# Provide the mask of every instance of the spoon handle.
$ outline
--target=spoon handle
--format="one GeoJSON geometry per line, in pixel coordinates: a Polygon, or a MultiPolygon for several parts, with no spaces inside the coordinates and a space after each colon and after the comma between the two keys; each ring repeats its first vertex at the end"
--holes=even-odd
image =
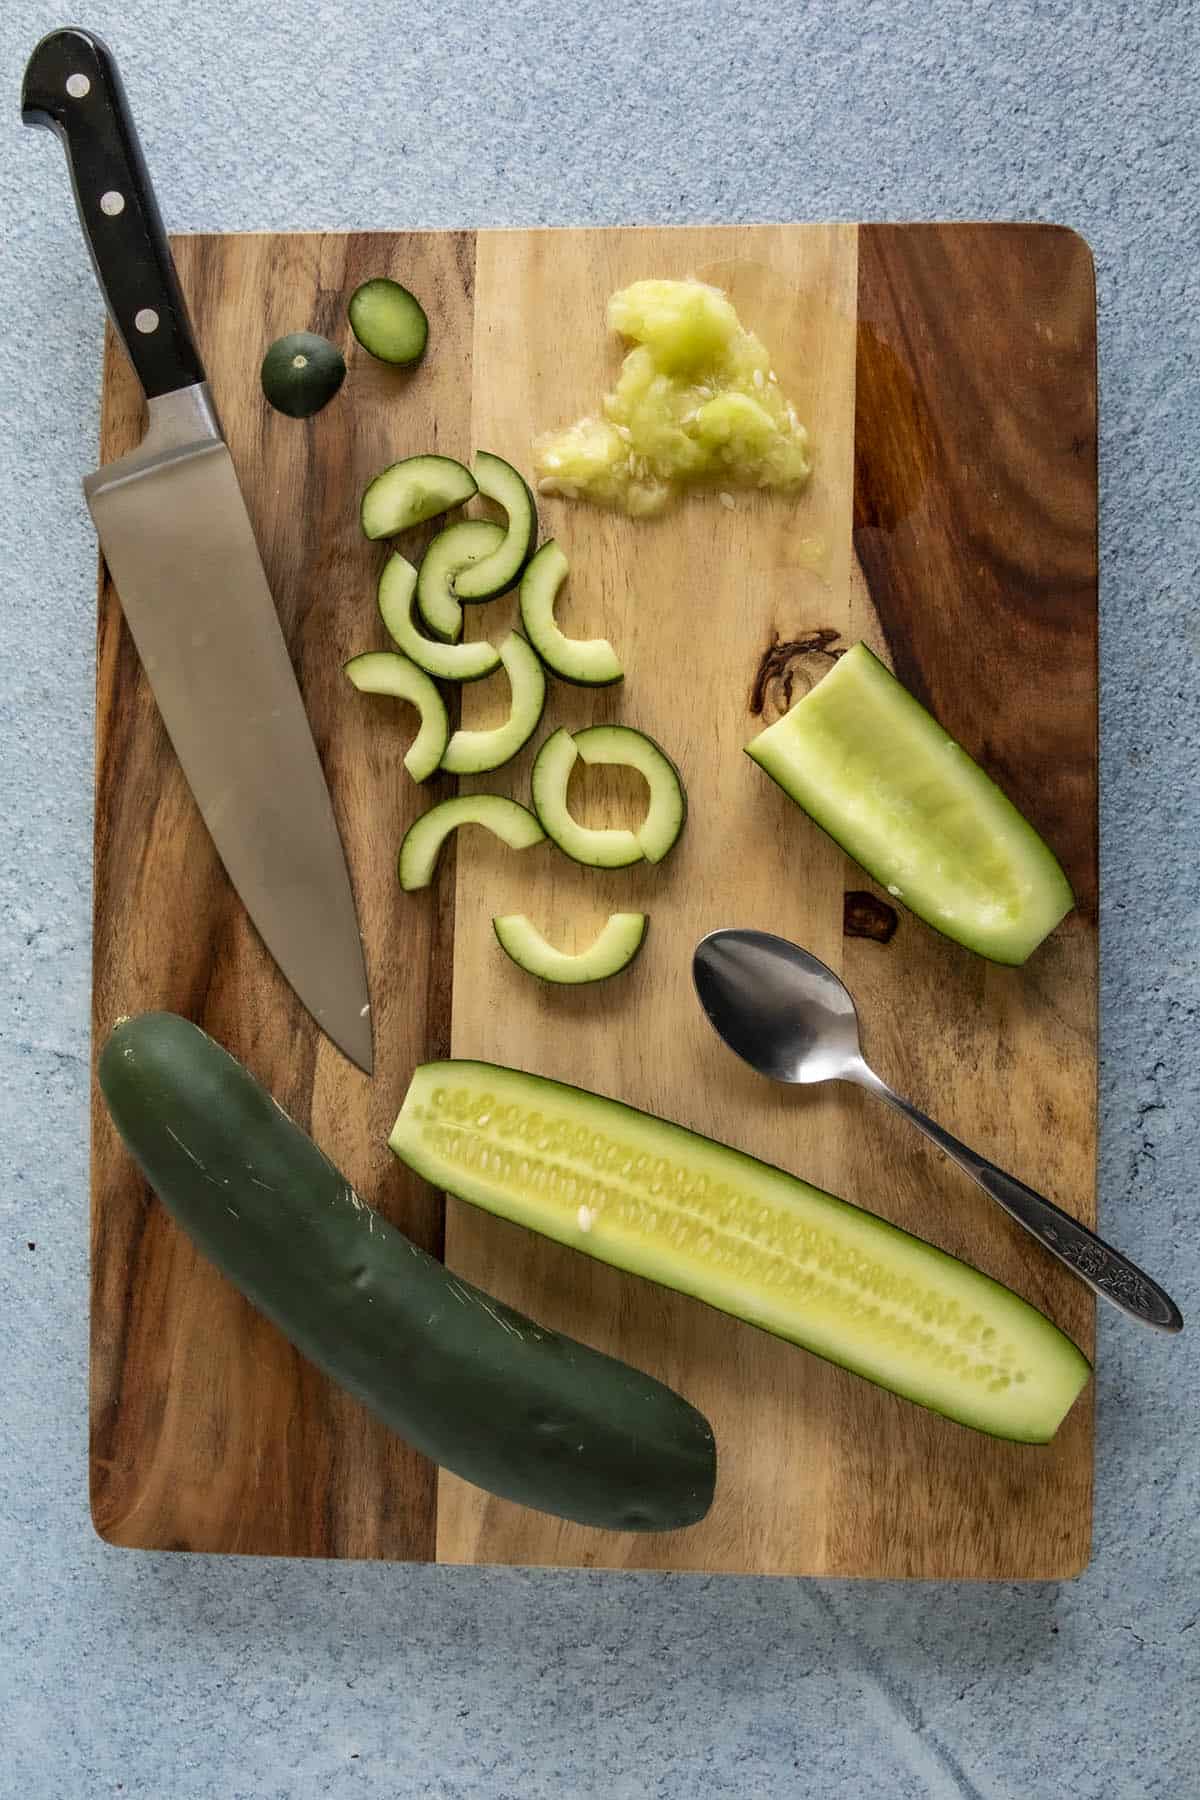
{"type": "Polygon", "coordinates": [[[1133,1319],[1164,1332],[1178,1332],[1184,1324],[1179,1309],[1159,1285],[1089,1229],[1023,1183],[974,1152],[897,1093],[864,1064],[850,1078],[898,1110],[968,1174],[1019,1223],[1098,1294],[1133,1319]]]}

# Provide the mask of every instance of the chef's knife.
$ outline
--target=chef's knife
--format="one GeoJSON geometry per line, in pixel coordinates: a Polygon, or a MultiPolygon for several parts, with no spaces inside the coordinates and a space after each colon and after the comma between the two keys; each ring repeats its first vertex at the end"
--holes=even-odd
{"type": "Polygon", "coordinates": [[[271,955],[323,1030],[366,1072],[372,1068],[372,1038],[362,944],[344,855],[325,780],[231,458],[214,409],[118,70],[108,47],[87,31],[65,28],[42,39],[29,61],[22,89],[22,120],[54,129],[65,145],[80,218],[109,312],[147,396],[149,425],[140,447],[85,478],[84,490],[123,611],[179,761],[227,871],[271,955]]]}

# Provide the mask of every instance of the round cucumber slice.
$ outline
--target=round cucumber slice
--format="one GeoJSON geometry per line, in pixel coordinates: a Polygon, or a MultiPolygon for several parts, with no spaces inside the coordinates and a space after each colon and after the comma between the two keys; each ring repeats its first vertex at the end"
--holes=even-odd
{"type": "Polygon", "coordinates": [[[341,388],[347,368],[340,351],[325,338],[308,332],[295,332],[280,338],[269,347],[261,365],[260,379],[266,399],[278,411],[293,418],[306,418],[321,410],[341,388]]]}
{"type": "Polygon", "coordinates": [[[530,641],[546,666],[560,679],[579,686],[607,686],[623,680],[623,670],[610,644],[604,639],[583,640],[567,638],[556,625],[554,611],[558,592],[568,572],[568,562],[556,540],[549,540],[530,560],[521,582],[519,601],[522,625],[530,641]]]}
{"type": "Polygon", "coordinates": [[[449,526],[435,537],[429,545],[420,565],[417,590],[417,609],[426,627],[441,638],[455,643],[461,635],[463,622],[462,608],[454,592],[456,576],[495,551],[505,540],[504,529],[489,521],[466,519],[449,526]]]}
{"type": "Polygon", "coordinates": [[[483,794],[462,796],[439,803],[418,818],[406,833],[399,850],[398,871],[401,886],[407,891],[423,888],[431,882],[442,845],[449,833],[463,825],[482,825],[514,850],[525,849],[544,841],[545,833],[532,813],[515,801],[502,796],[483,794]]]}
{"type": "Polygon", "coordinates": [[[412,703],[419,711],[420,725],[417,735],[404,758],[405,767],[416,782],[423,782],[438,769],[449,740],[449,720],[445,701],[430,677],[407,656],[391,652],[372,652],[350,659],[344,666],[344,672],[358,690],[365,693],[391,696],[412,703]]]}
{"type": "Polygon", "coordinates": [[[568,857],[582,865],[600,868],[620,868],[644,859],[644,853],[634,832],[621,828],[593,829],[579,824],[569,813],[566,797],[570,774],[579,755],[575,740],[565,728],[560,728],[547,739],[537,754],[531,774],[531,787],[534,810],[545,832],[568,857]]]}
{"type": "Polygon", "coordinates": [[[536,730],[543,712],[546,694],[546,680],[541,664],[527,642],[517,632],[511,632],[499,648],[499,659],[508,675],[511,688],[510,718],[495,728],[478,730],[458,729],[444,749],[440,765],[445,772],[457,774],[479,774],[499,768],[517,754],[536,730]]]}
{"type": "Polygon", "coordinates": [[[661,863],[677,841],[686,819],[686,797],[678,770],[654,740],[636,729],[621,725],[599,725],[574,733],[574,742],[580,756],[588,765],[612,765],[633,767],[644,777],[650,789],[650,803],[645,820],[636,835],[643,855],[650,863],[661,863]]]}
{"type": "Polygon", "coordinates": [[[592,944],[584,951],[574,954],[563,952],[551,946],[525,914],[513,914],[493,918],[493,925],[499,943],[511,960],[521,969],[545,981],[567,985],[579,985],[611,978],[629,966],[638,954],[644,941],[648,921],[645,913],[612,913],[592,944]]]}
{"type": "Polygon", "coordinates": [[[477,492],[474,478],[463,464],[451,458],[435,454],[424,454],[403,459],[387,467],[369,483],[362,497],[360,513],[363,532],[369,540],[390,537],[468,501],[477,492]]]}
{"type": "Polygon", "coordinates": [[[489,452],[478,452],[472,470],[480,495],[500,506],[506,514],[506,526],[502,543],[489,555],[463,571],[454,585],[459,600],[481,603],[505,592],[515,583],[533,551],[537,532],[537,515],[532,493],[520,473],[505,460],[489,452]]]}
{"type": "Polygon", "coordinates": [[[352,295],[348,309],[351,327],[360,344],[376,359],[395,365],[410,365],[421,357],[427,345],[428,321],[423,308],[411,292],[392,279],[379,277],[361,284],[352,295]]]}
{"type": "Polygon", "coordinates": [[[413,605],[418,577],[416,569],[400,554],[392,554],[385,565],[378,585],[378,604],[383,623],[400,650],[429,675],[452,681],[467,682],[480,679],[494,672],[500,665],[499,652],[488,642],[484,640],[464,644],[433,643],[418,631],[413,615],[413,605]]]}

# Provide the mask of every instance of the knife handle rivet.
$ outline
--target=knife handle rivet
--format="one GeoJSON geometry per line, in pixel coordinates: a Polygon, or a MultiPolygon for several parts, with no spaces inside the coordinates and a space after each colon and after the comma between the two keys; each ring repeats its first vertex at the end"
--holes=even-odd
{"type": "Polygon", "coordinates": [[[102,195],[99,203],[102,211],[106,216],[115,217],[124,210],[125,204],[124,196],[116,190],[110,190],[102,195]]]}
{"type": "Polygon", "coordinates": [[[152,308],[142,308],[135,314],[134,325],[139,332],[145,334],[153,333],[159,325],[159,314],[152,308]]]}
{"type": "Polygon", "coordinates": [[[84,73],[74,73],[66,80],[66,90],[69,96],[76,99],[82,99],[90,92],[91,84],[89,79],[84,73]]]}

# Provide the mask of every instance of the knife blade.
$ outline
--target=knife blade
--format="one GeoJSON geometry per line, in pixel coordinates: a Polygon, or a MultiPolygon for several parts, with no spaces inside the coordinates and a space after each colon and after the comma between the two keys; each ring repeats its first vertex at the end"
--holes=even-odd
{"type": "Polygon", "coordinates": [[[323,1031],[368,1074],[372,1066],[372,1037],[363,947],[345,857],[327,786],[231,456],[221,431],[116,63],[103,41],[74,27],[43,37],[30,58],[22,89],[22,121],[54,129],[66,149],[80,219],[108,310],[146,394],[149,426],[139,448],[84,478],[84,491],[124,615],[179,762],[222,862],[268,951],[323,1031]]]}

